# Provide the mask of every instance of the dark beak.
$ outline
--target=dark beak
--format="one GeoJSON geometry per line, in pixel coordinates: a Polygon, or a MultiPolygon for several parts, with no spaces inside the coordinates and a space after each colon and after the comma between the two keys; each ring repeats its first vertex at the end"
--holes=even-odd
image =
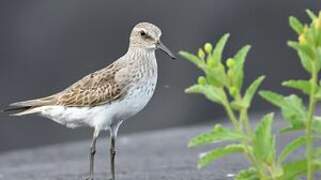
{"type": "Polygon", "coordinates": [[[176,59],[175,55],[160,41],[159,40],[156,46],[158,48],[165,52],[165,53],[173,59],[176,59]]]}

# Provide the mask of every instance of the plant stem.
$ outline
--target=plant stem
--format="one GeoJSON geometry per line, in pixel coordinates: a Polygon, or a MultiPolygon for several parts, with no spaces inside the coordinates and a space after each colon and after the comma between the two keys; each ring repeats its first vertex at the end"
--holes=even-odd
{"type": "MultiPolygon", "coordinates": [[[[248,140],[253,138],[253,132],[250,125],[249,121],[248,112],[248,108],[241,108],[239,111],[239,123],[242,127],[241,130],[243,134],[245,134],[248,138],[245,139],[241,142],[245,145],[246,151],[246,157],[250,160],[254,167],[256,167],[258,171],[260,179],[263,180],[265,180],[270,179],[266,176],[265,172],[265,169],[264,169],[259,161],[257,161],[257,160],[253,153],[253,152],[248,148],[252,146],[251,141],[248,140]]],[[[236,101],[242,101],[242,97],[239,91],[235,98],[236,101]]]]}
{"type": "Polygon", "coordinates": [[[230,120],[231,120],[235,128],[239,131],[240,129],[238,121],[229,103],[230,102],[227,102],[223,104],[224,107],[230,120]]]}
{"type": "Polygon", "coordinates": [[[243,124],[243,126],[245,129],[245,130],[248,134],[249,135],[253,136],[252,135],[252,130],[249,122],[248,113],[247,109],[242,109],[240,112],[240,116],[242,117],[240,117],[243,124]]]}
{"type": "MultiPolygon", "coordinates": [[[[242,124],[242,126],[246,133],[251,136],[253,135],[252,132],[252,130],[249,122],[248,113],[248,108],[242,108],[240,111],[240,118],[239,116],[240,121],[242,124]]],[[[239,101],[243,100],[242,99],[242,97],[238,91],[237,97],[236,95],[236,100],[239,101]]]]}
{"type": "MultiPolygon", "coordinates": [[[[246,135],[248,137],[250,137],[252,136],[245,132],[244,131],[240,126],[241,122],[242,123],[241,119],[241,115],[238,121],[237,119],[233,111],[232,111],[230,103],[227,100],[223,105],[226,111],[228,116],[237,130],[242,133],[246,135]]],[[[261,166],[259,164],[256,160],[253,154],[250,150],[249,148],[250,144],[248,141],[248,138],[247,138],[242,141],[242,142],[245,146],[245,150],[246,152],[244,154],[247,159],[253,163],[258,170],[261,178],[265,176],[263,171],[262,170],[261,166]]],[[[246,108],[245,111],[247,111],[246,108]]],[[[246,113],[247,115],[247,112],[246,113]]]]}
{"type": "MultiPolygon", "coordinates": [[[[265,173],[265,169],[263,168],[261,163],[258,161],[257,160],[252,151],[249,150],[248,146],[252,146],[251,143],[253,142],[249,142],[247,139],[243,141],[243,143],[245,146],[247,151],[247,155],[253,164],[257,169],[259,173],[259,176],[261,180],[266,180],[268,179],[265,173]]],[[[248,110],[249,109],[245,108],[240,111],[240,122],[241,122],[244,129],[243,128],[243,133],[251,139],[252,139],[253,135],[253,132],[250,126],[248,115],[248,110]]]]}
{"type": "Polygon", "coordinates": [[[223,88],[222,90],[224,95],[224,99],[222,104],[228,116],[235,128],[239,131],[240,131],[240,128],[239,123],[231,107],[230,103],[228,99],[225,91],[224,90],[223,88]]]}
{"type": "Polygon", "coordinates": [[[311,87],[309,97],[309,105],[308,116],[306,122],[306,130],[305,132],[307,140],[306,141],[306,148],[307,168],[307,180],[312,180],[314,179],[314,175],[313,162],[312,164],[313,158],[313,140],[312,124],[315,111],[316,107],[316,100],[315,96],[317,81],[317,73],[314,66],[312,66],[312,73],[311,82],[310,80],[311,87]]]}

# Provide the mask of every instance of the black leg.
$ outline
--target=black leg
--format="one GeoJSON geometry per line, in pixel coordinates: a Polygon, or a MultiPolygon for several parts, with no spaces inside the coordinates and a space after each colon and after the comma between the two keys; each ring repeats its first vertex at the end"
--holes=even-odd
{"type": "Polygon", "coordinates": [[[110,136],[110,162],[111,170],[112,180],[115,180],[115,161],[116,151],[115,147],[116,143],[116,137],[114,136],[110,136]]]}
{"type": "Polygon", "coordinates": [[[88,178],[85,179],[88,180],[93,180],[94,178],[94,158],[96,151],[96,141],[98,137],[99,133],[100,132],[95,130],[93,136],[92,143],[90,149],[90,174],[88,178]]]}
{"type": "Polygon", "coordinates": [[[118,123],[113,126],[111,126],[110,131],[110,160],[111,176],[112,176],[111,180],[115,180],[116,178],[115,165],[116,149],[116,140],[118,132],[118,130],[123,121],[119,121],[118,123]]]}

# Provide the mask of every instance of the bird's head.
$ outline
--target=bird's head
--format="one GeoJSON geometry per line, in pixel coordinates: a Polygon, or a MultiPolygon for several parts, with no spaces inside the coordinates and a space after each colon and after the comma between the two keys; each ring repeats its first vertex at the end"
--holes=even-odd
{"type": "Polygon", "coordinates": [[[156,26],[150,23],[146,22],[141,22],[136,25],[133,29],[130,36],[130,46],[135,47],[143,48],[147,50],[153,50],[160,49],[173,59],[177,59],[176,58],[172,52],[162,43],[160,39],[162,34],[161,30],[156,26]]]}

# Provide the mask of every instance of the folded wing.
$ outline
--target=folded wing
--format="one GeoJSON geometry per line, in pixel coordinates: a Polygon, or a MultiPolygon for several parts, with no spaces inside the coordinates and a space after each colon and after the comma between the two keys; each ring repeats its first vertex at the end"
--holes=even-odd
{"type": "Polygon", "coordinates": [[[129,83],[130,73],[128,68],[126,68],[120,64],[115,62],[105,68],[94,73],[90,74],[86,76],[63,91],[53,95],[47,97],[31,100],[18,102],[10,104],[10,108],[3,111],[18,111],[17,115],[23,115],[27,114],[34,113],[33,109],[44,106],[59,105],[69,107],[84,107],[89,106],[91,107],[109,103],[119,99],[125,96],[129,87],[129,83]]]}

